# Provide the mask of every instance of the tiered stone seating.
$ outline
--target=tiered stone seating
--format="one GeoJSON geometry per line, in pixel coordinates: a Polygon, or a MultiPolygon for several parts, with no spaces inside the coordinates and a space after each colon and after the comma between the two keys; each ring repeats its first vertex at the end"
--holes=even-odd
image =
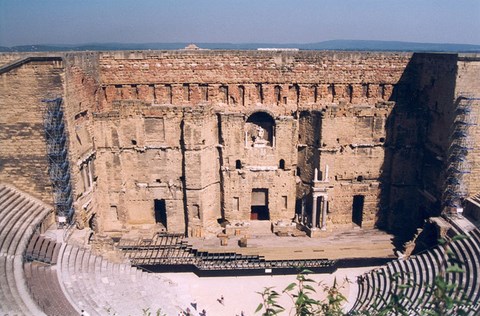
{"type": "Polygon", "coordinates": [[[48,238],[41,234],[35,233],[30,240],[24,255],[25,261],[23,265],[29,290],[34,300],[41,309],[48,315],[74,315],[80,312],[74,308],[74,303],[70,303],[65,296],[57,275],[56,264],[61,246],[61,243],[53,239],[48,238]]]}
{"type": "Polygon", "coordinates": [[[476,194],[468,197],[465,201],[465,203],[464,214],[470,218],[476,221],[480,221],[480,193],[476,194]]]}
{"type": "Polygon", "coordinates": [[[41,234],[35,233],[32,237],[27,247],[25,254],[25,259],[29,261],[39,261],[50,264],[55,264],[59,253],[61,244],[50,238],[48,238],[41,234]]]}
{"type": "Polygon", "coordinates": [[[64,287],[65,294],[70,302],[74,302],[77,310],[85,310],[91,315],[115,315],[135,315],[142,314],[142,309],[150,308],[150,311],[157,311],[160,307],[162,311],[168,315],[177,315],[181,310],[186,309],[192,300],[184,295],[187,291],[185,285],[177,285],[157,274],[148,273],[131,266],[127,263],[113,263],[99,256],[93,255],[90,251],[68,244],[62,244],[57,265],[59,276],[64,287]]]}
{"type": "Polygon", "coordinates": [[[79,314],[79,311],[75,309],[66,297],[58,280],[56,267],[38,262],[25,262],[24,267],[27,283],[31,294],[35,301],[47,315],[74,315],[79,314]]]}
{"type": "MultiPolygon", "coordinates": [[[[480,232],[478,228],[467,231],[463,230],[455,221],[451,221],[453,227],[451,235],[460,234],[466,235],[469,238],[460,240],[451,244],[451,249],[458,259],[463,262],[462,268],[466,272],[462,273],[456,273],[452,274],[452,281],[459,285],[464,290],[464,294],[470,302],[475,303],[479,302],[480,298],[480,281],[478,278],[480,267],[480,232]]],[[[480,312],[480,309],[476,309],[477,313],[480,312]]],[[[459,294],[456,298],[460,298],[459,294]]]]}
{"type": "Polygon", "coordinates": [[[5,315],[43,315],[31,298],[27,289],[25,277],[22,265],[23,255],[27,247],[28,240],[43,220],[52,214],[52,209],[40,201],[10,186],[4,184],[0,184],[0,303],[0,314],[5,315]]]}
{"type": "MultiPolygon", "coordinates": [[[[445,268],[444,264],[447,256],[443,247],[437,246],[427,251],[416,255],[404,260],[395,260],[380,268],[365,274],[358,278],[358,294],[351,311],[373,311],[384,307],[387,302],[391,300],[393,294],[403,294],[404,298],[399,303],[409,311],[423,311],[432,307],[433,294],[431,290],[436,276],[445,268]],[[403,285],[411,282],[412,286],[402,289],[403,285]]],[[[478,277],[480,266],[480,232],[478,228],[466,231],[451,219],[452,228],[447,236],[452,240],[449,244],[449,248],[459,261],[463,263],[462,268],[464,272],[447,273],[446,278],[450,283],[458,285],[462,289],[461,293],[453,291],[449,294],[459,300],[464,295],[472,305],[467,309],[467,315],[480,315],[480,309],[480,281],[478,277]],[[453,241],[453,237],[459,234],[465,234],[470,238],[453,241]]]]}
{"type": "Polygon", "coordinates": [[[41,235],[37,228],[47,216],[52,216],[52,208],[24,193],[8,185],[0,184],[0,315],[78,315],[83,308],[92,315],[122,314],[141,315],[143,309],[149,308],[153,312],[160,308],[168,315],[177,315],[191,300],[179,294],[187,292],[169,281],[157,275],[147,273],[132,267],[128,264],[112,263],[100,257],[92,255],[89,251],[61,243],[41,235]]]}

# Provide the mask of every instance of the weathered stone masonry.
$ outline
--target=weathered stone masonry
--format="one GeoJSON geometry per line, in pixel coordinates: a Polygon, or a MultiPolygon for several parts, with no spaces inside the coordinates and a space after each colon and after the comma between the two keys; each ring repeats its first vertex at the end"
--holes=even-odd
{"type": "MultiPolygon", "coordinates": [[[[222,221],[272,220],[297,221],[311,231],[353,225],[368,227],[376,225],[399,230],[414,229],[426,217],[441,212],[450,129],[456,99],[463,94],[478,95],[480,83],[478,73],[479,57],[472,55],[383,53],[217,51],[170,51],[166,52],[126,52],[66,53],[58,70],[64,79],[52,87],[43,87],[41,91],[30,89],[20,77],[11,78],[14,74],[26,71],[35,64],[29,63],[2,74],[2,90],[16,98],[9,102],[3,97],[2,118],[17,112],[24,96],[34,96],[25,106],[38,112],[37,101],[49,92],[63,96],[68,126],[75,204],[79,226],[89,225],[99,233],[118,237],[135,228],[151,233],[162,229],[201,237],[222,221]]],[[[17,160],[16,169],[27,161],[11,159],[14,152],[22,147],[21,142],[14,142],[13,149],[2,150],[2,180],[20,183],[29,178],[28,167],[23,172],[13,172],[9,164],[17,160]]],[[[478,191],[478,145],[469,156],[472,173],[465,178],[472,193],[478,191]]],[[[21,119],[17,117],[5,120],[1,126],[33,121],[26,116],[21,119]]],[[[28,133],[41,142],[34,147],[40,151],[42,137],[38,127],[28,133]]],[[[48,197],[48,183],[33,190],[48,197]]],[[[58,71],[44,66],[43,71],[50,76],[58,71]]],[[[473,128],[474,139],[478,139],[478,128],[473,128]]],[[[14,60],[10,54],[4,60],[14,60]]]]}

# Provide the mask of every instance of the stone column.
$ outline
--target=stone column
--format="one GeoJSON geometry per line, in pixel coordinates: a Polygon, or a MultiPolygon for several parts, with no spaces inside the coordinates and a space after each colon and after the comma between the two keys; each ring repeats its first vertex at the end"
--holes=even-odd
{"type": "Polygon", "coordinates": [[[300,220],[302,224],[305,224],[305,205],[306,201],[305,200],[305,196],[302,197],[301,208],[301,216],[300,220]]]}
{"type": "Polygon", "coordinates": [[[316,229],[317,210],[317,202],[318,196],[314,194],[313,195],[313,199],[312,216],[312,229],[316,229]]]}
{"type": "Polygon", "coordinates": [[[328,200],[328,196],[324,195],[326,196],[323,196],[323,200],[322,215],[322,219],[321,228],[322,230],[326,230],[326,224],[327,210],[328,200]]]}
{"type": "Polygon", "coordinates": [[[91,160],[90,159],[87,163],[88,171],[88,175],[90,186],[89,185],[90,189],[93,185],[93,178],[92,165],[93,161],[91,160]]]}

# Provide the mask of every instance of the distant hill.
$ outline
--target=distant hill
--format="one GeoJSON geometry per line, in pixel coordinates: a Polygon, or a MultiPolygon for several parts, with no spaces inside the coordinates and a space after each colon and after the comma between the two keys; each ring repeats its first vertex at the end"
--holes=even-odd
{"type": "MultiPolygon", "coordinates": [[[[301,50],[335,50],[358,51],[395,51],[418,52],[480,52],[480,45],[464,44],[432,43],[423,43],[392,41],[345,40],[332,40],[315,43],[300,44],[298,43],[278,44],[268,43],[242,43],[238,44],[228,43],[195,43],[198,47],[206,49],[243,50],[255,50],[259,48],[297,48],[301,50]]],[[[23,52],[46,51],[93,51],[116,50],[173,50],[185,48],[189,43],[177,42],[179,43],[96,43],[76,45],[63,45],[59,44],[49,45],[27,45],[8,47],[0,47],[0,52],[23,52]]]]}

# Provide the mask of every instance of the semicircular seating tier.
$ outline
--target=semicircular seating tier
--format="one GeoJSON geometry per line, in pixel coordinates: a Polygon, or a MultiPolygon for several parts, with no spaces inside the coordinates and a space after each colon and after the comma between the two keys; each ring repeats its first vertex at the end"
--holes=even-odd
{"type": "Polygon", "coordinates": [[[463,305],[459,303],[458,308],[462,308],[468,316],[480,315],[480,230],[465,219],[446,218],[452,226],[447,233],[447,245],[448,249],[440,245],[418,254],[410,256],[408,259],[391,261],[386,265],[357,277],[358,294],[356,300],[352,305],[351,312],[368,311],[373,312],[391,305],[395,300],[399,300],[398,304],[407,310],[410,314],[415,315],[433,308],[435,298],[432,290],[437,276],[442,276],[448,283],[457,285],[456,289],[449,290],[449,296],[458,300],[465,300],[469,303],[463,305]],[[461,262],[462,272],[446,272],[446,267],[453,264],[447,262],[448,255],[446,251],[451,252],[452,256],[461,262]],[[461,234],[468,238],[457,240],[453,237],[461,234]]]}
{"type": "Polygon", "coordinates": [[[0,260],[0,315],[79,315],[83,309],[90,315],[138,315],[147,310],[154,315],[157,311],[169,315],[178,315],[192,300],[183,293],[187,293],[186,285],[180,286],[165,278],[153,273],[148,273],[124,263],[114,263],[100,256],[93,255],[89,250],[62,242],[63,234],[44,230],[41,223],[52,223],[51,219],[46,221],[53,213],[52,208],[38,200],[8,185],[0,184],[0,243],[1,247],[0,260]]]}
{"type": "Polygon", "coordinates": [[[0,314],[5,315],[41,315],[42,313],[31,298],[27,289],[25,277],[22,265],[23,259],[23,255],[26,249],[29,239],[35,231],[40,229],[43,222],[46,221],[53,216],[53,209],[49,206],[12,186],[0,183],[0,303],[0,314]]]}

